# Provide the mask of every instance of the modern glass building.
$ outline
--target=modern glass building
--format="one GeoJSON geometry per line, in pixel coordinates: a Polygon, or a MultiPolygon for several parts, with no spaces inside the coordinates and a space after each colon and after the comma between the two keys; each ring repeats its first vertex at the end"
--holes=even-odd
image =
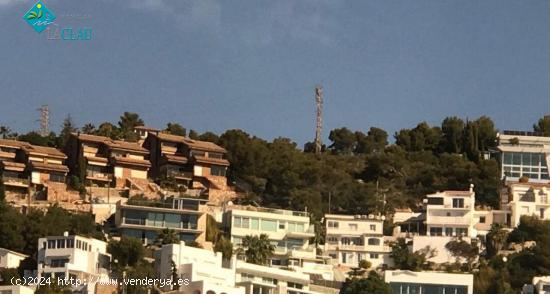
{"type": "Polygon", "coordinates": [[[517,181],[522,177],[528,177],[530,182],[549,182],[548,163],[550,159],[550,136],[545,136],[542,134],[531,132],[506,131],[498,135],[498,144],[499,158],[501,165],[501,176],[508,181],[517,181]]]}

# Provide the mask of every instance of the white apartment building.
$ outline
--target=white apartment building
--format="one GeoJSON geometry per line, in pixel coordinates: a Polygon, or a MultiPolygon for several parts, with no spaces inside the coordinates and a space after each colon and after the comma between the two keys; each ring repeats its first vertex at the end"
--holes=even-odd
{"type": "Polygon", "coordinates": [[[384,275],[385,282],[389,284],[392,289],[393,294],[429,293],[454,294],[473,294],[473,288],[474,276],[471,274],[455,274],[435,272],[416,272],[400,270],[396,270],[394,271],[386,271],[384,275]]]}
{"type": "Polygon", "coordinates": [[[287,270],[247,263],[239,260],[237,261],[236,270],[237,273],[236,278],[237,284],[246,288],[246,294],[314,294],[319,292],[310,291],[310,279],[309,275],[287,270]]]}
{"type": "MultiPolygon", "coordinates": [[[[67,279],[71,278],[90,281],[90,280],[107,279],[109,274],[111,255],[107,253],[107,243],[96,239],[75,235],[69,236],[67,232],[62,236],[49,236],[38,239],[38,246],[37,261],[38,265],[37,272],[38,277],[49,277],[67,279]]],[[[86,293],[94,293],[95,287],[95,283],[89,283],[76,290],[86,293]]]]}
{"type": "Polygon", "coordinates": [[[390,247],[384,242],[383,231],[383,223],[385,218],[381,216],[368,215],[345,215],[325,214],[326,232],[324,250],[326,255],[330,256],[334,264],[352,267],[357,267],[361,260],[366,260],[370,262],[374,268],[384,265],[390,265],[391,261],[389,254],[391,251],[390,247]]]}
{"type": "Polygon", "coordinates": [[[21,260],[22,261],[29,256],[28,255],[2,248],[0,248],[0,268],[18,268],[20,264],[21,260]]]}
{"type": "Polygon", "coordinates": [[[510,183],[508,186],[508,202],[507,206],[510,212],[510,226],[515,227],[519,224],[521,216],[526,215],[531,216],[535,216],[546,221],[550,219],[550,185],[547,185],[539,183],[510,183]]]}
{"type": "Polygon", "coordinates": [[[222,254],[203,249],[186,246],[184,241],[179,244],[172,244],[164,245],[155,254],[155,264],[157,275],[160,279],[169,279],[173,277],[173,265],[175,265],[178,277],[189,282],[182,286],[178,290],[184,293],[214,293],[241,294],[245,294],[245,288],[234,285],[236,281],[235,258],[233,258],[228,268],[223,266],[222,254]]]}
{"type": "Polygon", "coordinates": [[[512,131],[505,131],[501,134],[498,134],[498,150],[500,151],[501,175],[506,181],[517,182],[523,176],[528,177],[530,182],[541,182],[546,183],[550,182],[548,171],[548,163],[550,160],[550,136],[543,136],[540,134],[532,132],[512,131]]]}
{"type": "Polygon", "coordinates": [[[316,260],[316,250],[315,246],[310,244],[309,240],[315,236],[314,227],[310,222],[308,213],[296,211],[264,208],[248,206],[229,206],[224,214],[223,219],[224,227],[229,228],[231,233],[231,241],[237,248],[242,244],[242,239],[249,235],[258,236],[265,233],[275,247],[274,257],[270,260],[273,266],[302,266],[304,261],[309,261],[316,260]]]}
{"type": "Polygon", "coordinates": [[[468,191],[445,191],[427,195],[427,199],[423,200],[426,205],[426,216],[427,234],[430,236],[467,236],[476,237],[477,233],[474,229],[475,193],[472,185],[468,191]]]}

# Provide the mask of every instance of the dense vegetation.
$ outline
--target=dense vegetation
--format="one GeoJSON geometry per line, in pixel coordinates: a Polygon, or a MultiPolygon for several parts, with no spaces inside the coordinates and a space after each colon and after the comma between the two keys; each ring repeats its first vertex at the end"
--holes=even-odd
{"type": "MultiPolygon", "coordinates": [[[[408,129],[402,129],[394,134],[394,143],[390,143],[387,132],[382,129],[373,127],[366,132],[350,130],[344,127],[332,130],[329,135],[330,144],[322,147],[322,154],[314,154],[313,143],[307,142],[302,150],[292,140],[282,137],[269,141],[251,135],[241,130],[229,130],[220,135],[209,132],[201,134],[173,122],[167,124],[165,131],[178,135],[187,135],[191,138],[214,142],[226,148],[231,165],[229,178],[246,196],[241,202],[267,206],[310,211],[317,224],[325,212],[356,214],[380,213],[389,215],[395,208],[406,207],[417,208],[425,194],[446,189],[468,189],[470,184],[475,184],[477,204],[498,208],[499,167],[497,161],[486,156],[496,145],[497,129],[490,118],[483,116],[473,121],[452,117],[445,118],[439,126],[431,126],[424,122],[408,129]]],[[[508,293],[531,281],[533,275],[550,275],[550,238],[543,233],[550,230],[550,223],[524,217],[519,227],[509,234],[496,225],[487,236],[486,250],[476,265],[476,293],[508,293]],[[537,241],[535,246],[509,256],[506,263],[498,253],[509,242],[521,242],[529,240],[537,241]]],[[[38,236],[59,235],[65,231],[101,237],[89,214],[70,214],[54,205],[47,213],[31,209],[25,216],[2,202],[0,209],[0,247],[32,254],[36,252],[38,236]]],[[[69,115],[64,121],[59,135],[52,133],[45,137],[35,132],[16,134],[7,127],[0,127],[0,137],[15,138],[38,145],[62,148],[67,141],[69,134],[76,131],[132,141],[138,140],[132,128],[145,124],[138,114],[125,112],[116,124],[105,122],[97,126],[89,123],[78,129],[69,115]]],[[[136,246],[139,241],[126,239],[109,244],[109,249],[120,262],[116,270],[128,269],[127,274],[138,277],[150,273],[151,267],[143,261],[143,253],[136,246]]],[[[399,268],[414,270],[428,268],[429,249],[411,254],[400,240],[393,246],[392,256],[399,268]]],[[[390,293],[380,278],[372,272],[367,276],[349,278],[343,293],[390,293]]],[[[469,262],[468,266],[453,270],[473,270],[474,250],[458,240],[448,246],[458,260],[462,257],[469,262]]],[[[550,116],[544,116],[533,127],[534,131],[550,135],[550,116]]],[[[216,242],[217,250],[227,256],[232,254],[232,245],[221,237],[212,236],[222,241],[216,242]]],[[[271,250],[267,248],[260,251],[249,250],[248,257],[262,263],[271,250]]],[[[157,241],[161,244],[171,243],[174,238],[167,230],[157,241]]],[[[262,240],[250,239],[250,244],[263,244],[262,240]]],[[[0,184],[0,199],[4,189],[0,184]]],[[[253,245],[248,248],[266,247],[253,245]]]]}

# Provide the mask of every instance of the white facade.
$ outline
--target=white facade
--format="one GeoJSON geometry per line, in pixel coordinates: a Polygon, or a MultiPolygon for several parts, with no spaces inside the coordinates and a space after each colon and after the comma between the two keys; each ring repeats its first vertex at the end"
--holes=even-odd
{"type": "MultiPolygon", "coordinates": [[[[38,252],[37,257],[38,269],[37,273],[39,277],[44,277],[63,278],[67,279],[72,278],[90,281],[90,280],[107,279],[109,276],[109,269],[111,257],[106,251],[107,243],[96,239],[76,235],[70,236],[66,233],[65,236],[50,236],[38,239],[38,252]]],[[[96,284],[88,284],[82,285],[81,291],[89,293],[93,293],[96,284]]]]}
{"type": "MultiPolygon", "coordinates": [[[[446,246],[448,242],[458,239],[456,237],[438,236],[439,237],[427,236],[414,236],[413,239],[412,252],[415,252],[424,249],[428,247],[431,249],[435,250],[435,255],[427,260],[436,264],[449,263],[454,263],[456,260],[456,258],[452,256],[451,252],[447,250],[445,246],[446,246]]],[[[470,243],[472,242],[471,238],[467,237],[461,237],[463,241],[470,243]]],[[[466,262],[462,257],[459,261],[462,262],[466,262]]]]}
{"type": "Polygon", "coordinates": [[[161,249],[156,252],[156,268],[159,279],[168,279],[172,278],[173,262],[177,270],[178,277],[182,279],[187,279],[190,283],[179,288],[179,291],[186,293],[195,293],[200,290],[200,293],[211,293],[210,290],[215,293],[238,294],[245,294],[245,287],[235,287],[235,280],[236,273],[234,265],[234,258],[230,268],[223,267],[222,254],[203,249],[186,246],[183,241],[179,244],[173,244],[163,245],[161,249]]]}
{"type": "Polygon", "coordinates": [[[536,277],[533,277],[533,285],[536,290],[535,294],[536,293],[550,293],[550,276],[540,276],[536,277]]]}
{"type": "Polygon", "coordinates": [[[231,229],[231,242],[237,247],[242,243],[242,239],[249,235],[258,236],[262,234],[268,235],[269,239],[275,247],[274,256],[271,261],[272,265],[277,266],[300,266],[304,260],[316,260],[316,249],[314,245],[310,245],[309,240],[315,236],[314,227],[310,223],[309,215],[305,212],[275,209],[262,208],[247,206],[231,206],[226,211],[223,218],[224,226],[231,229]]]}
{"type": "Polygon", "coordinates": [[[426,293],[459,294],[473,294],[473,288],[474,276],[471,274],[455,274],[435,272],[417,272],[396,270],[394,271],[386,271],[384,275],[385,282],[390,284],[393,294],[426,293]]]}
{"type": "Polygon", "coordinates": [[[18,268],[20,264],[21,260],[22,261],[29,256],[9,250],[8,249],[0,248],[0,268],[18,268]]]}
{"type": "Polygon", "coordinates": [[[465,236],[476,237],[477,233],[474,229],[475,194],[472,186],[469,191],[445,191],[427,195],[426,204],[427,202],[426,215],[427,234],[430,236],[465,236]]]}
{"type": "Polygon", "coordinates": [[[391,262],[389,255],[391,248],[384,242],[383,231],[383,217],[362,215],[343,215],[325,214],[326,234],[324,251],[325,255],[330,256],[334,263],[340,265],[353,267],[357,267],[361,259],[371,262],[373,269],[385,264],[390,266],[391,262]]]}
{"type": "Polygon", "coordinates": [[[530,216],[535,216],[544,220],[550,220],[550,185],[546,185],[531,183],[512,183],[509,186],[508,194],[509,202],[507,205],[511,213],[510,226],[515,227],[519,224],[521,216],[525,215],[530,216]]]}
{"type": "Polygon", "coordinates": [[[35,292],[34,288],[26,286],[18,285],[2,285],[4,286],[0,286],[0,293],[5,294],[32,294],[35,292]]]}
{"type": "Polygon", "coordinates": [[[506,177],[506,181],[518,181],[521,176],[528,177],[530,182],[540,182],[549,183],[548,164],[550,160],[550,137],[540,136],[536,133],[528,132],[504,131],[504,133],[498,135],[501,166],[502,178],[506,177]]]}
{"type": "Polygon", "coordinates": [[[237,273],[236,280],[237,280],[237,284],[246,288],[246,294],[313,294],[317,293],[309,289],[309,285],[310,279],[309,275],[271,267],[257,265],[239,261],[237,261],[236,269],[237,273]]]}

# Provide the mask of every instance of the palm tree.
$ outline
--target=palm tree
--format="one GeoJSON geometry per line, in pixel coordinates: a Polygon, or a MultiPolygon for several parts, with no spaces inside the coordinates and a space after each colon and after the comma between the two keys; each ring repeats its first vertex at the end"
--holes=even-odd
{"type": "Polygon", "coordinates": [[[229,239],[227,239],[223,236],[221,236],[216,242],[214,247],[214,251],[217,252],[221,252],[223,257],[223,259],[230,259],[233,255],[233,245],[229,239]]]}
{"type": "Polygon", "coordinates": [[[267,234],[262,234],[259,236],[247,236],[243,238],[242,246],[244,247],[245,253],[246,262],[252,263],[260,265],[267,265],[270,257],[273,255],[275,248],[270,242],[267,234]]]}
{"type": "Polygon", "coordinates": [[[4,140],[5,139],[11,134],[11,129],[9,127],[5,126],[0,126],[0,134],[4,140]]]}
{"type": "Polygon", "coordinates": [[[93,134],[96,130],[96,129],[95,125],[91,123],[87,123],[81,128],[81,132],[85,134],[93,134]]]}
{"type": "Polygon", "coordinates": [[[155,242],[156,243],[160,245],[171,244],[175,244],[180,242],[180,239],[176,231],[172,230],[168,228],[164,228],[157,236],[155,242]]]}
{"type": "Polygon", "coordinates": [[[505,245],[508,235],[508,231],[505,230],[501,224],[493,224],[490,230],[486,236],[486,243],[487,253],[489,257],[496,255],[501,248],[505,245]]]}

